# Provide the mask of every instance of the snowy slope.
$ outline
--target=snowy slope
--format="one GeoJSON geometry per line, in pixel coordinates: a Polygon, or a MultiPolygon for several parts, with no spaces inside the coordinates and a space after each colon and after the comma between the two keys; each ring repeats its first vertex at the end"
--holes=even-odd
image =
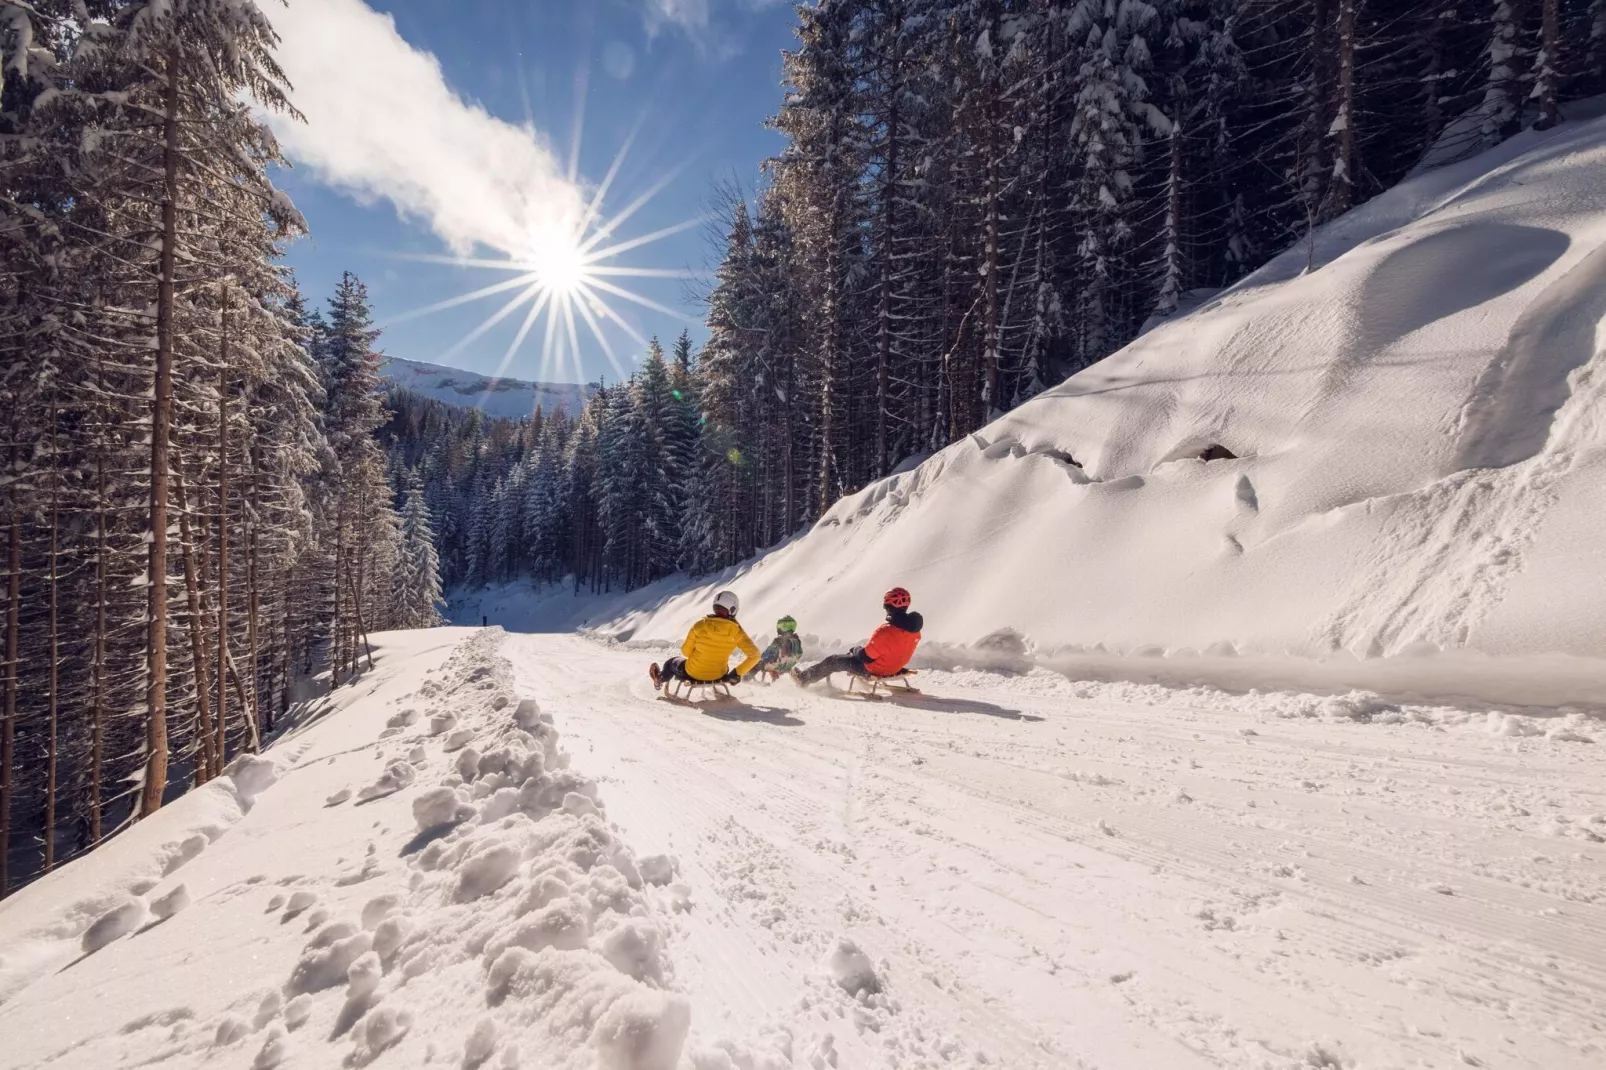
{"type": "Polygon", "coordinates": [[[560,409],[572,415],[577,413],[591,392],[590,387],[579,384],[529,382],[510,378],[492,378],[450,367],[389,357],[381,372],[387,381],[416,393],[453,405],[477,408],[492,416],[515,418],[528,417],[538,408],[548,413],[560,409]]]}
{"type": "MultiPolygon", "coordinates": [[[[1606,657],[1606,548],[1598,524],[1606,509],[1606,356],[1597,337],[1606,302],[1606,119],[1525,135],[1475,159],[1419,176],[1336,222],[1190,315],[1155,329],[1122,351],[919,465],[840,502],[808,534],[725,578],[746,599],[744,617],[762,627],[784,612],[831,642],[861,639],[878,620],[879,593],[894,583],[912,588],[932,645],[1038,656],[1165,655],[1185,661],[1229,656],[1388,662],[1450,652],[1552,659],[1544,675],[1577,683],[1554,698],[1606,701],[1606,671],[1566,659],[1606,657]],[[1224,447],[1235,459],[1199,460],[1210,446],[1224,447]]],[[[709,593],[707,586],[675,600],[653,591],[614,631],[637,639],[676,640],[709,593]]]]}

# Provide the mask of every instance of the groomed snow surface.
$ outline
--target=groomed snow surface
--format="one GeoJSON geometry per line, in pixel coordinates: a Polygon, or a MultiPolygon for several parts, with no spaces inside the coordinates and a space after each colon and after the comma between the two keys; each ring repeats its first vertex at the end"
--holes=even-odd
{"type": "Polygon", "coordinates": [[[1079,682],[1039,669],[1015,676],[935,671],[919,677],[927,695],[872,703],[792,686],[742,687],[737,703],[679,706],[654,697],[642,653],[570,635],[507,635],[493,627],[381,635],[379,667],[263,755],[0,905],[0,1068],[337,1068],[434,1066],[576,1070],[780,1070],[962,1068],[1512,1068],[1597,1070],[1606,1058],[1606,767],[1597,754],[1606,726],[1586,716],[1389,702],[1365,693],[1326,696],[1079,682]]]}

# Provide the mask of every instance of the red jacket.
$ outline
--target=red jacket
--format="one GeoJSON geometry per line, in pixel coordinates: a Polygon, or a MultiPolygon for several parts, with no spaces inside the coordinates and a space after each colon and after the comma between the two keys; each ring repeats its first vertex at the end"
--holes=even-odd
{"type": "Polygon", "coordinates": [[[900,614],[896,623],[890,621],[879,626],[863,649],[866,671],[873,676],[894,676],[908,664],[919,643],[923,621],[919,613],[908,612],[900,614]]]}

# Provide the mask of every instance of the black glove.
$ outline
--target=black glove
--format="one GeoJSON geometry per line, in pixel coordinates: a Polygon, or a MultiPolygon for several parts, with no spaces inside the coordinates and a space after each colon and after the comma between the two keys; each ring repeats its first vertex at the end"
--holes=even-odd
{"type": "Polygon", "coordinates": [[[721,683],[728,685],[732,685],[742,682],[742,677],[735,670],[730,671],[722,678],[721,683]]]}

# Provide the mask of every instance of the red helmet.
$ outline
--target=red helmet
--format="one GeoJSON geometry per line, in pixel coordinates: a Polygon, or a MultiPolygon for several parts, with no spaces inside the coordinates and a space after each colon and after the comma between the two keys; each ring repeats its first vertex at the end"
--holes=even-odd
{"type": "Polygon", "coordinates": [[[907,608],[911,605],[912,599],[910,593],[902,587],[895,587],[885,593],[883,600],[884,605],[900,608],[907,608]]]}

